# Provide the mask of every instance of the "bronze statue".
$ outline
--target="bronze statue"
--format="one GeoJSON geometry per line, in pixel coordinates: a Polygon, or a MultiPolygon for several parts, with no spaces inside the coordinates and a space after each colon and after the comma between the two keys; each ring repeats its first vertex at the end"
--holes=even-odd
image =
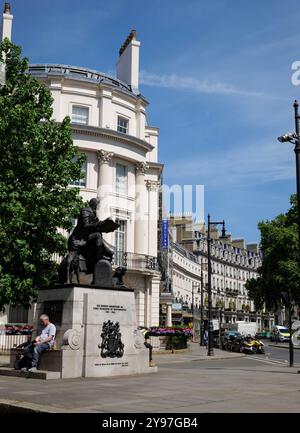
{"type": "Polygon", "coordinates": [[[111,267],[114,251],[103,238],[102,233],[106,233],[115,231],[120,226],[110,218],[100,221],[96,215],[96,211],[98,203],[98,199],[94,198],[89,201],[89,207],[83,208],[80,213],[78,219],[77,224],[70,236],[68,240],[68,253],[64,258],[58,270],[59,278],[59,283],[64,284],[70,284],[72,281],[72,275],[76,273],[77,281],[80,284],[80,271],[84,271],[87,274],[93,274],[93,278],[92,285],[107,286],[112,286],[113,284],[111,267]]]}

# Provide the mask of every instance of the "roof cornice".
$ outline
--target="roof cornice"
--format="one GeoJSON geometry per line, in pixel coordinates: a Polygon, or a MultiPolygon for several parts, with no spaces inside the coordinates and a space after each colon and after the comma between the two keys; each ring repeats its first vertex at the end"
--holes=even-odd
{"type": "Polygon", "coordinates": [[[146,152],[150,152],[155,148],[151,144],[145,141],[131,135],[121,133],[112,129],[96,127],[92,126],[86,125],[71,124],[72,132],[82,135],[86,135],[102,137],[132,145],[139,148],[143,148],[146,152]]]}

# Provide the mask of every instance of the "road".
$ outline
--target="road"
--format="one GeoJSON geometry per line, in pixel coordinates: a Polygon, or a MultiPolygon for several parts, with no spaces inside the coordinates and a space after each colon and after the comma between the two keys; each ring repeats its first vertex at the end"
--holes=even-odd
{"type": "MultiPolygon", "coordinates": [[[[279,347],[275,347],[268,345],[270,344],[269,340],[263,340],[265,347],[265,355],[247,355],[250,357],[258,361],[260,361],[285,365],[289,363],[289,343],[280,343],[286,345],[286,348],[279,347]]],[[[294,362],[295,366],[300,366],[300,349],[294,349],[294,362]]]]}

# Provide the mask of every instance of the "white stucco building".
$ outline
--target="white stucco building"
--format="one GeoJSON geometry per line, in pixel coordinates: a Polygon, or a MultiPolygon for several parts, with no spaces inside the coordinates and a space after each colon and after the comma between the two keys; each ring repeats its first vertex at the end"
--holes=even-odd
{"type": "MultiPolygon", "coordinates": [[[[257,270],[262,260],[257,244],[251,244],[245,245],[244,239],[234,239],[228,234],[225,239],[220,237],[217,228],[211,228],[212,298],[213,318],[221,320],[222,324],[236,323],[238,321],[255,322],[258,330],[270,329],[274,324],[274,315],[266,311],[255,311],[254,302],[249,298],[246,286],[247,280],[258,277],[257,270]]],[[[169,249],[170,275],[173,299],[172,323],[192,323],[194,303],[194,317],[199,320],[201,307],[201,287],[203,295],[203,318],[207,318],[208,297],[207,292],[208,275],[207,266],[207,233],[204,225],[194,224],[191,216],[173,215],[170,219],[170,236],[171,240],[169,249]]],[[[166,309],[171,308],[170,302],[166,309]]]]}
{"type": "MultiPolygon", "coordinates": [[[[163,166],[158,161],[158,128],[148,124],[146,113],[148,102],[139,90],[139,55],[140,43],[136,38],[136,32],[132,31],[120,49],[116,67],[116,77],[109,76],[104,73],[84,68],[58,64],[32,64],[28,72],[48,86],[53,97],[53,118],[60,123],[66,115],[71,117],[74,144],[87,156],[83,169],[85,174],[82,179],[74,181],[74,185],[78,186],[84,199],[100,196],[99,218],[103,219],[110,215],[121,224],[117,232],[106,235],[106,240],[116,248],[115,265],[124,265],[128,268],[124,283],[135,289],[136,301],[139,325],[159,325],[159,292],[160,276],[157,265],[158,191],[163,166]]],[[[6,6],[3,16],[3,36],[10,37],[12,19],[10,9],[6,6]]],[[[0,322],[11,321],[8,311],[8,317],[0,317],[0,322]]]]}

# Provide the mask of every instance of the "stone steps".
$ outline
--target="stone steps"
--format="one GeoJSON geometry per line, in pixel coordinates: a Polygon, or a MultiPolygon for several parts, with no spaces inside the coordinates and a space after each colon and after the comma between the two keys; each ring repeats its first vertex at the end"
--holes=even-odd
{"type": "Polygon", "coordinates": [[[2,376],[19,377],[37,379],[45,380],[56,379],[60,379],[61,377],[61,373],[57,371],[52,371],[38,370],[37,372],[33,372],[17,370],[14,369],[9,367],[0,367],[0,375],[2,376]]]}

